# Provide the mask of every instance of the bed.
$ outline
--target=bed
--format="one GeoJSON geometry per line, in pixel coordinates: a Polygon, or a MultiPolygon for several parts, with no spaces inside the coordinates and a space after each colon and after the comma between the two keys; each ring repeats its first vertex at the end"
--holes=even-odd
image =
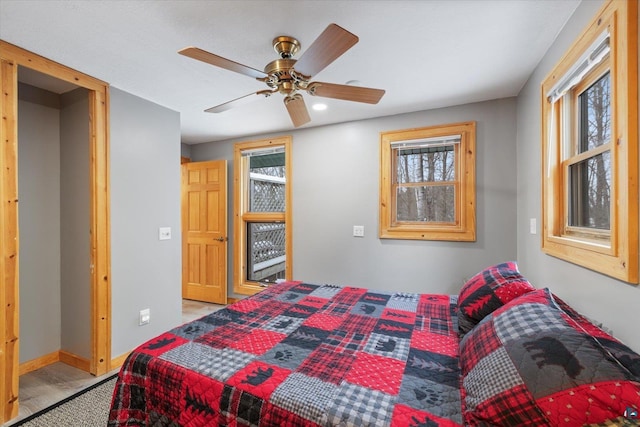
{"type": "Polygon", "coordinates": [[[127,360],[120,373],[110,425],[125,425],[135,419],[142,425],[262,425],[284,426],[305,425],[419,425],[429,419],[436,419],[439,425],[461,425],[457,326],[455,313],[456,299],[445,295],[422,295],[407,293],[386,293],[357,288],[289,282],[271,286],[260,293],[166,333],[139,347],[127,360]]]}
{"type": "Polygon", "coordinates": [[[533,425],[539,426],[635,423],[640,402],[640,356],[582,316],[546,289],[536,289],[518,273],[516,263],[502,263],[483,270],[463,286],[459,295],[420,294],[298,282],[283,282],[202,318],[173,329],[139,346],[130,354],[119,372],[110,412],[109,426],[389,426],[533,425]]]}

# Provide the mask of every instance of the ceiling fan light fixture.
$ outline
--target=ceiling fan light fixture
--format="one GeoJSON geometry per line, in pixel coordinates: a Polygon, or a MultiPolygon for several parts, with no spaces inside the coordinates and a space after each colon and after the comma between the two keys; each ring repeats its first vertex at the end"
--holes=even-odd
{"type": "Polygon", "coordinates": [[[316,111],[323,111],[327,109],[327,105],[323,103],[316,103],[312,105],[312,109],[316,111]]]}

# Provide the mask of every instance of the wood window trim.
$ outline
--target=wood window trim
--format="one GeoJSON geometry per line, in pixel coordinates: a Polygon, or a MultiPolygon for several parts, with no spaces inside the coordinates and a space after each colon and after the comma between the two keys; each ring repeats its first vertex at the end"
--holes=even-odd
{"type": "Polygon", "coordinates": [[[282,137],[243,142],[239,142],[234,145],[234,232],[233,238],[234,267],[234,292],[243,295],[252,295],[264,289],[259,283],[246,280],[246,222],[272,221],[285,221],[285,250],[286,256],[285,273],[287,279],[292,279],[293,268],[292,231],[292,136],[286,136],[282,137]],[[248,201],[245,196],[247,194],[246,187],[248,183],[243,174],[247,166],[242,164],[248,160],[242,157],[242,152],[246,150],[252,150],[279,146],[284,147],[285,151],[285,175],[286,179],[285,194],[285,213],[276,213],[246,212],[248,201]]]}
{"type": "Polygon", "coordinates": [[[550,255],[630,283],[638,283],[638,143],[637,56],[637,2],[611,0],[606,2],[588,26],[542,83],[541,88],[542,124],[541,129],[542,151],[542,250],[550,255]],[[555,126],[555,132],[551,135],[551,115],[553,111],[555,123],[561,123],[560,108],[553,107],[547,96],[554,84],[562,77],[605,29],[609,28],[611,49],[609,56],[611,87],[612,134],[611,161],[613,165],[611,199],[610,237],[608,241],[577,233],[566,233],[568,196],[563,175],[567,173],[562,162],[561,126],[555,126]]]}
{"type": "Polygon", "coordinates": [[[475,202],[476,198],[475,183],[475,151],[476,125],[474,121],[394,131],[380,133],[380,173],[379,192],[380,196],[379,213],[379,237],[386,239],[429,240],[450,241],[476,241],[476,233],[475,202]],[[456,210],[454,223],[433,223],[429,224],[401,223],[396,222],[394,210],[395,201],[394,180],[395,171],[392,156],[392,143],[400,141],[444,136],[461,135],[461,140],[455,150],[456,174],[456,210]]]}

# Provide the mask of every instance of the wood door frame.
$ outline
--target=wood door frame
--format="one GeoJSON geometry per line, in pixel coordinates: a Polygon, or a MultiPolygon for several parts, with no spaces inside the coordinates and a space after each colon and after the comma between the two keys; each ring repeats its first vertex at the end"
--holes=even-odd
{"type": "Polygon", "coordinates": [[[0,304],[3,308],[0,318],[0,423],[16,417],[18,412],[19,348],[19,272],[18,177],[18,66],[29,68],[87,89],[89,94],[90,188],[90,230],[91,314],[91,354],[89,362],[90,373],[101,376],[111,369],[111,299],[110,254],[109,121],[109,85],[99,80],[6,42],[0,40],[0,87],[2,96],[0,103],[0,200],[0,304]]]}

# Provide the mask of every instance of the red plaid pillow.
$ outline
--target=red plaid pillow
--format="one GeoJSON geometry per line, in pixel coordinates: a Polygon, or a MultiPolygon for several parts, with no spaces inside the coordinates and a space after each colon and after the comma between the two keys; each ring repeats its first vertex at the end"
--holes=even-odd
{"type": "Polygon", "coordinates": [[[547,288],[527,293],[505,305],[488,316],[461,340],[460,357],[464,402],[464,425],[473,426],[495,425],[506,426],[534,425],[539,426],[578,426],[614,420],[626,413],[640,410],[640,356],[602,330],[595,336],[589,332],[597,327],[586,325],[586,320],[563,302],[558,302],[547,288]]]}
{"type": "Polygon", "coordinates": [[[506,262],[486,268],[478,273],[466,282],[460,291],[458,301],[458,328],[461,336],[468,332],[487,315],[508,302],[522,295],[536,289],[519,273],[516,262],[506,262]]]}

